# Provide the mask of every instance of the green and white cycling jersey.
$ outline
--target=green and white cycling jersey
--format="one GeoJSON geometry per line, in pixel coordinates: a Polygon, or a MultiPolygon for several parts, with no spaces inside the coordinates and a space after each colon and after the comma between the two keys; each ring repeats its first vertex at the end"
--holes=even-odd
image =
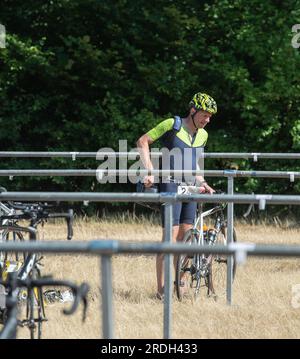
{"type": "Polygon", "coordinates": [[[169,142],[167,138],[168,133],[173,131],[173,127],[175,119],[173,118],[168,118],[160,123],[151,130],[147,132],[147,135],[154,141],[161,139],[164,146],[170,149],[177,147],[181,148],[192,147],[204,147],[206,143],[208,138],[208,132],[204,129],[198,129],[194,136],[191,136],[187,130],[182,126],[175,136],[174,142],[169,142]]]}
{"type": "MultiPolygon", "coordinates": [[[[169,118],[161,122],[146,134],[154,141],[160,139],[162,144],[168,151],[162,151],[163,155],[161,168],[165,170],[190,170],[194,171],[199,169],[199,159],[203,151],[208,138],[208,134],[206,130],[202,129],[198,129],[193,136],[185,129],[180,118],[177,118],[180,122],[179,128],[174,129],[176,118],[174,118],[169,118]],[[167,152],[172,150],[172,154],[171,155],[167,152]]],[[[191,177],[190,179],[186,182],[191,182],[191,177]]]]}

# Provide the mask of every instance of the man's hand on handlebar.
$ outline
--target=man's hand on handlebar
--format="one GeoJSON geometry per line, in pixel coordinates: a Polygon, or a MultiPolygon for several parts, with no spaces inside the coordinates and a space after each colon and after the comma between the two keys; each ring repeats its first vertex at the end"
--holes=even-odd
{"type": "Polygon", "coordinates": [[[152,176],[145,176],[143,181],[146,188],[147,187],[152,187],[154,183],[154,176],[150,175],[152,176]]]}
{"type": "MultiPolygon", "coordinates": [[[[205,183],[200,187],[204,187],[204,189],[205,193],[212,194],[216,192],[215,190],[206,183],[205,183]]],[[[201,193],[203,193],[202,191],[201,193]]]]}

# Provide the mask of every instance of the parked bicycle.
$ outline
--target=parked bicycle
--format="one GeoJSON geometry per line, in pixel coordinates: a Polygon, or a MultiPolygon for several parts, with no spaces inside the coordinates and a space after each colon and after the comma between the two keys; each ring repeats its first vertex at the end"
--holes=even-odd
{"type": "Polygon", "coordinates": [[[69,281],[55,280],[50,277],[40,278],[37,271],[36,273],[24,280],[19,279],[16,273],[10,275],[7,281],[0,281],[0,285],[3,285],[7,289],[6,308],[2,315],[3,328],[0,332],[0,339],[16,339],[17,327],[26,327],[30,330],[30,339],[41,339],[42,333],[42,324],[45,320],[44,307],[40,305],[43,301],[42,296],[42,287],[47,286],[58,286],[69,287],[72,291],[74,299],[71,308],[62,310],[64,314],[69,315],[73,314],[82,300],[83,304],[83,321],[85,320],[87,307],[87,295],[89,287],[85,282],[78,286],[69,281]],[[26,301],[26,306],[27,318],[24,320],[18,320],[18,303],[19,301],[18,294],[22,288],[27,288],[28,293],[26,301]],[[35,313],[34,308],[41,308],[35,313]]]}
{"type": "MultiPolygon", "coordinates": [[[[54,206],[43,203],[29,203],[6,201],[8,202],[0,202],[0,241],[12,243],[37,240],[37,230],[39,225],[42,225],[50,219],[57,218],[65,218],[67,223],[67,240],[72,239],[73,233],[73,211],[69,209],[68,213],[52,213],[54,206]],[[20,226],[19,221],[28,221],[28,227],[20,226]]],[[[0,280],[5,282],[11,274],[16,273],[18,280],[35,280],[41,277],[40,269],[42,257],[39,253],[11,252],[0,252],[0,280]]],[[[30,306],[27,301],[26,317],[25,321],[31,323],[30,318],[34,317],[38,318],[36,328],[30,323],[31,331],[31,337],[34,338],[34,332],[37,331],[37,337],[40,337],[42,322],[46,320],[44,307],[44,303],[41,289],[35,288],[35,306],[30,306]]],[[[7,294],[3,289],[4,287],[0,285],[0,315],[4,316],[6,308],[3,303],[6,299],[7,294]]],[[[15,295],[20,301],[23,292],[16,288],[15,295]]],[[[27,297],[32,296],[32,293],[27,292],[27,297]]],[[[2,187],[0,191],[6,191],[2,187]]]]}
{"type": "Polygon", "coordinates": [[[16,225],[18,221],[23,220],[29,221],[29,225],[35,229],[39,224],[43,224],[42,225],[50,219],[62,218],[66,219],[67,227],[67,239],[71,240],[73,236],[73,210],[69,208],[68,213],[52,213],[49,211],[55,207],[46,203],[34,203],[12,202],[11,201],[1,205],[6,207],[6,213],[0,214],[0,218],[1,224],[10,224],[16,225]]]}
{"type": "MultiPolygon", "coordinates": [[[[228,263],[226,255],[210,254],[193,254],[195,255],[180,254],[177,259],[175,282],[176,294],[180,301],[185,297],[191,297],[196,300],[199,295],[201,287],[206,288],[208,296],[212,296],[216,299],[225,294],[226,290],[227,266],[228,263]]],[[[225,218],[224,211],[226,207],[226,203],[221,203],[208,210],[203,212],[203,206],[199,204],[193,228],[187,231],[183,239],[183,243],[191,245],[210,245],[212,246],[218,244],[227,245],[227,222],[225,218]],[[213,220],[213,224],[211,227],[204,223],[204,219],[209,217],[213,220]]],[[[179,193],[188,195],[200,191],[194,186],[183,186],[179,189],[179,193]]],[[[233,258],[233,279],[236,271],[236,262],[233,258]]],[[[237,241],[236,231],[233,229],[233,242],[237,241]]]]}
{"type": "MultiPolygon", "coordinates": [[[[55,207],[46,203],[31,203],[11,202],[1,203],[0,201],[0,241],[5,242],[12,241],[13,243],[22,242],[27,239],[24,235],[24,231],[29,233],[29,240],[36,240],[37,236],[37,231],[38,225],[42,225],[50,219],[58,218],[62,218],[66,219],[67,227],[67,239],[71,240],[73,236],[73,210],[71,209],[66,213],[53,213],[49,212],[55,207]],[[29,226],[27,227],[36,231],[25,230],[25,227],[19,225],[19,221],[29,221],[29,226]]],[[[27,255],[26,253],[9,252],[0,252],[0,278],[5,279],[5,274],[14,271],[19,271],[24,265],[26,261],[27,255]]]]}
{"type": "MultiPolygon", "coordinates": [[[[0,279],[1,281],[0,286],[1,290],[0,299],[0,315],[4,324],[5,320],[5,315],[7,308],[7,298],[8,294],[5,289],[5,285],[13,274],[19,280],[37,279],[41,276],[40,267],[41,256],[37,253],[2,252],[2,256],[4,259],[0,268],[0,279]]],[[[40,322],[37,328],[40,328],[42,320],[46,320],[45,316],[43,296],[40,290],[35,290],[35,306],[31,306],[27,305],[26,312],[26,320],[33,316],[40,318],[40,322]]],[[[19,235],[22,240],[28,236],[29,236],[29,240],[36,240],[36,235],[37,231],[32,227],[24,227],[9,225],[0,226],[0,231],[4,231],[8,234],[14,233],[19,235]]],[[[11,294],[17,302],[21,302],[23,298],[24,293],[20,288],[16,288],[11,294]]],[[[27,293],[25,298],[28,298],[31,294],[27,293]]]]}

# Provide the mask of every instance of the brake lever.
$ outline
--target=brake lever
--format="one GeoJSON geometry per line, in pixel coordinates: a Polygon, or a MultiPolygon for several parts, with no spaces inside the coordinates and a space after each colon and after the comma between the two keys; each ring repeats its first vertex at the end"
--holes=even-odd
{"type": "MultiPolygon", "coordinates": [[[[243,217],[246,218],[248,217],[254,208],[254,203],[250,203],[245,213],[243,213],[243,217]]],[[[252,192],[252,196],[254,193],[255,192],[252,192]]]]}
{"type": "Polygon", "coordinates": [[[69,315],[73,314],[76,310],[81,300],[83,303],[83,316],[82,321],[84,322],[86,318],[87,306],[88,302],[87,301],[87,294],[89,290],[89,287],[87,283],[83,283],[79,286],[81,287],[72,288],[75,297],[72,306],[68,309],[64,309],[63,312],[65,315],[69,315]]]}
{"type": "Polygon", "coordinates": [[[68,216],[66,217],[67,227],[67,240],[71,240],[73,236],[73,227],[74,213],[73,209],[69,209],[68,212],[68,216]]]}

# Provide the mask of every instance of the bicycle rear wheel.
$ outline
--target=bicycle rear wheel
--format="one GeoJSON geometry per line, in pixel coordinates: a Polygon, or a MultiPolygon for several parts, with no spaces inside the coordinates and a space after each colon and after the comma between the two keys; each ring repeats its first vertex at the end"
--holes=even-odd
{"type": "MultiPolygon", "coordinates": [[[[46,320],[42,288],[29,288],[27,293],[26,318],[25,322],[28,327],[30,331],[30,339],[41,339],[42,335],[42,323],[46,320]]],[[[40,271],[36,265],[35,265],[31,273],[31,279],[39,279],[41,276],[40,271]]]]}
{"type": "MultiPolygon", "coordinates": [[[[206,284],[208,288],[208,295],[212,294],[215,298],[225,296],[226,292],[227,282],[227,271],[228,257],[224,255],[215,254],[217,255],[211,255],[211,259],[208,277],[206,279],[206,284]]],[[[215,244],[223,245],[227,245],[227,226],[222,226],[220,230],[217,234],[215,244]]],[[[233,257],[233,281],[236,273],[236,264],[235,257],[233,257]]],[[[237,237],[235,229],[233,229],[233,241],[235,242],[237,241],[237,237]]]]}
{"type": "MultiPolygon", "coordinates": [[[[200,288],[200,273],[196,271],[195,264],[195,258],[199,255],[187,254],[180,254],[177,259],[175,279],[175,286],[177,297],[181,302],[184,297],[190,297],[194,298],[198,296],[200,288]]],[[[186,233],[183,239],[182,243],[191,245],[197,243],[197,236],[191,228],[186,233]]]]}

